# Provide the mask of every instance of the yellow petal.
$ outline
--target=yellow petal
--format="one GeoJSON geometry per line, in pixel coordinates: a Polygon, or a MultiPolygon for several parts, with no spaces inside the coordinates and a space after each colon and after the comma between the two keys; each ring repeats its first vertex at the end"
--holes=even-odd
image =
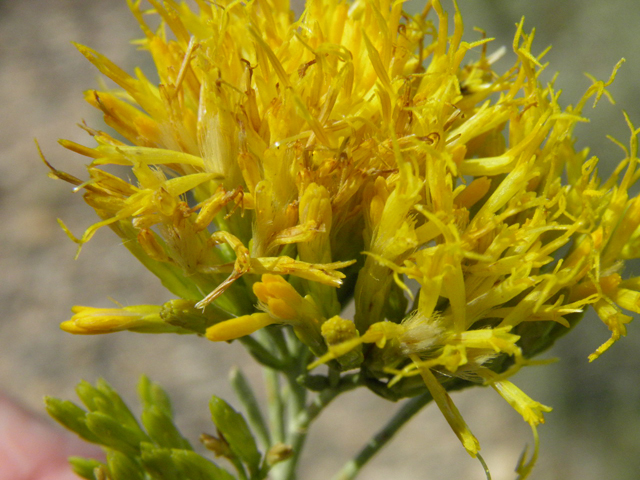
{"type": "Polygon", "coordinates": [[[206,331],[206,337],[212,341],[228,341],[248,335],[260,329],[279,321],[266,313],[255,313],[250,315],[246,315],[224,321],[210,327],[206,331]]]}
{"type": "Polygon", "coordinates": [[[479,442],[472,433],[455,405],[446,391],[434,376],[430,369],[423,366],[417,356],[410,357],[418,367],[422,378],[432,396],[448,423],[467,451],[474,458],[480,449],[479,442]]]}

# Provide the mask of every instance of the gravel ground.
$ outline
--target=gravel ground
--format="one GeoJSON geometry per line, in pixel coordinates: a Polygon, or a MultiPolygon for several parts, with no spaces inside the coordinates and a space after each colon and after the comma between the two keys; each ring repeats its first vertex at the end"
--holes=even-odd
{"type": "MultiPolygon", "coordinates": [[[[93,337],[77,337],[61,333],[57,324],[68,317],[70,305],[110,306],[109,296],[124,304],[161,303],[167,298],[158,281],[133,260],[111,232],[103,229],[84,249],[78,260],[72,261],[76,249],[54,221],[59,216],[76,234],[95,221],[94,214],[65,184],[47,179],[32,140],[36,137],[49,161],[61,170],[83,177],[83,159],[56,145],[57,138],[91,143],[75,124],[83,119],[93,126],[102,125],[99,114],[83,102],[82,91],[97,86],[97,73],[68,42],[72,40],[91,46],[130,71],[134,64],[149,70],[149,61],[126,42],[140,33],[123,0],[0,0],[0,211],[0,356],[0,390],[34,412],[42,412],[44,394],[75,399],[73,389],[78,379],[106,378],[133,404],[137,379],[143,372],[166,387],[176,404],[178,422],[191,438],[211,429],[206,404],[211,393],[232,399],[225,377],[231,365],[240,365],[257,385],[261,374],[238,347],[213,344],[196,337],[148,336],[126,333],[93,337]]],[[[640,324],[631,324],[628,336],[596,363],[588,366],[585,357],[609,336],[595,318],[589,316],[570,338],[561,341],[549,355],[562,358],[558,364],[522,372],[515,381],[534,398],[556,408],[540,431],[542,442],[541,459],[532,479],[635,479],[640,468],[640,324]]],[[[628,60],[611,90],[619,106],[610,106],[604,100],[593,113],[594,121],[578,130],[604,162],[619,160],[619,150],[604,138],[608,132],[626,144],[629,135],[620,110],[625,107],[634,122],[640,126],[640,51],[637,34],[640,13],[629,0],[556,2],[550,1],[478,0],[461,4],[470,40],[474,38],[471,25],[480,25],[501,45],[510,45],[516,22],[524,13],[529,27],[536,25],[538,50],[552,43],[554,48],[547,57],[551,72],[562,71],[556,86],[563,89],[564,103],[572,103],[589,84],[582,71],[607,79],[616,60],[625,55],[628,60]]],[[[485,477],[475,460],[468,458],[435,407],[428,408],[363,472],[362,479],[481,479],[485,477]]],[[[323,480],[329,477],[391,413],[390,405],[366,392],[354,392],[332,406],[310,436],[301,479],[323,480]]],[[[515,478],[512,470],[524,444],[531,441],[528,427],[490,390],[476,389],[454,395],[454,399],[480,441],[495,479],[515,478]]]]}

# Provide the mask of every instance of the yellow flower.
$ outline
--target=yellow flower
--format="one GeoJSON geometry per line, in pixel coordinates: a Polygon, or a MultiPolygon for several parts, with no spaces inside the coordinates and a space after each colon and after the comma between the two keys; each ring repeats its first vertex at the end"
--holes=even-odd
{"type": "Polygon", "coordinates": [[[282,277],[277,275],[263,274],[262,281],[253,284],[253,291],[265,313],[256,313],[227,320],[210,327],[206,333],[207,338],[214,341],[227,341],[250,334],[259,329],[275,323],[284,323],[292,326],[298,337],[317,354],[323,353],[325,349],[320,332],[320,326],[325,319],[310,295],[304,298],[282,277]]]}
{"type": "MultiPolygon", "coordinates": [[[[310,366],[329,361],[332,369],[363,368],[372,378],[373,390],[393,398],[416,394],[414,377],[420,377],[469,453],[476,456],[479,446],[445,391],[464,380],[491,384],[535,430],[547,408],[530,399],[505,379],[550,345],[592,305],[612,335],[590,358],[595,358],[626,333],[627,311],[640,313],[640,277],[626,278],[623,261],[640,256],[640,200],[629,193],[637,178],[637,131],[628,120],[632,138],[624,160],[608,180],[597,177],[597,160],[574,150],[572,132],[588,99],[605,95],[619,64],[607,82],[595,81],[576,105],[562,109],[552,84],[539,84],[542,56],[532,50],[532,39],[519,24],[513,43],[515,66],[501,74],[491,68],[498,55],[487,55],[487,39],[464,43],[462,19],[456,10],[453,31],[438,0],[414,16],[402,10],[403,3],[386,0],[309,0],[297,19],[285,0],[200,2],[197,13],[181,2],[150,2],[161,23],[156,31],[146,24],[139,1],[129,3],[145,34],[138,44],[151,53],[161,82],[152,82],[138,69],[132,76],[92,49],[78,45],[79,50],[122,90],[89,92],[86,100],[104,113],[105,122],[127,140],[126,144],[104,132],[87,129],[98,144],[94,149],[63,140],[62,146],[92,159],[86,183],[52,168],[52,175],[85,189],[85,198],[102,219],[75,241],[83,245],[103,225],[115,230],[130,250],[178,297],[228,313],[224,322],[208,322],[206,334],[210,340],[232,340],[273,324],[289,325],[318,358],[310,366]],[[133,175],[131,184],[102,171],[102,165],[128,165],[133,175]],[[356,306],[353,320],[337,316],[352,298],[356,306]],[[474,48],[474,61],[464,57],[474,48]]],[[[133,329],[145,318],[135,307],[99,312],[81,308],[63,328],[76,333],[133,329]]]]}
{"type": "Polygon", "coordinates": [[[80,306],[76,306],[72,308],[74,314],[71,319],[62,323],[61,328],[65,331],[75,334],[96,334],[109,333],[127,330],[142,333],[204,333],[206,328],[216,323],[224,322],[230,315],[212,306],[204,310],[195,308],[193,301],[176,299],[167,302],[161,306],[153,305],[119,306],[115,308],[99,308],[80,306]]]}
{"type": "Polygon", "coordinates": [[[152,305],[142,305],[133,307],[115,308],[99,308],[76,306],[72,309],[74,314],[71,319],[62,323],[61,328],[69,333],[80,334],[94,334],[109,333],[124,330],[147,330],[151,332],[165,327],[159,316],[160,307],[152,305]]]}

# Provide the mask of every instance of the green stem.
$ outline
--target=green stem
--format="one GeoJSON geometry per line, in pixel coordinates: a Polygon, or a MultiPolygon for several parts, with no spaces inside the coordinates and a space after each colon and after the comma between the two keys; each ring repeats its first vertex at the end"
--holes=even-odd
{"type": "Polygon", "coordinates": [[[356,388],[362,384],[360,375],[356,374],[344,377],[335,387],[324,390],[317,395],[310,404],[301,408],[298,414],[292,421],[289,426],[289,431],[288,442],[293,448],[293,456],[281,465],[278,474],[275,478],[287,480],[294,480],[296,477],[296,469],[304,443],[306,439],[308,429],[310,425],[329,404],[335,398],[340,394],[356,388]]]}
{"type": "Polygon", "coordinates": [[[403,406],[387,423],[360,451],[353,459],[346,463],[332,480],[350,480],[355,478],[365,464],[383,447],[384,447],[403,425],[433,399],[429,393],[424,393],[406,402],[403,406]]]}
{"type": "Polygon", "coordinates": [[[285,480],[293,480],[295,477],[295,471],[306,435],[306,428],[300,426],[297,420],[299,416],[304,414],[307,410],[306,403],[306,389],[297,382],[298,371],[287,372],[286,378],[288,383],[288,399],[287,403],[288,411],[288,417],[286,439],[286,443],[292,447],[293,451],[292,457],[282,464],[281,470],[282,474],[281,478],[285,480]]]}

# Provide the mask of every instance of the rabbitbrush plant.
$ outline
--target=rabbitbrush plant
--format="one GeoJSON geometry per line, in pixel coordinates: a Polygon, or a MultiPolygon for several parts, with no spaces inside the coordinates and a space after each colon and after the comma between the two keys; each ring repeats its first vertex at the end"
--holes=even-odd
{"type": "Polygon", "coordinates": [[[482,461],[479,444],[449,396],[450,391],[478,385],[490,386],[530,424],[536,447],[516,465],[520,479],[529,475],[538,454],[537,427],[550,409],[524,393],[508,379],[569,331],[591,306],[612,334],[589,358],[594,360],[625,334],[630,312],[640,313],[640,277],[625,276],[625,261],[640,256],[640,199],[628,193],[638,178],[637,131],[633,126],[625,158],[607,179],[598,178],[597,159],[574,149],[573,131],[589,98],[597,102],[613,79],[594,82],[577,104],[563,109],[552,85],[539,81],[544,53],[537,53],[521,22],[513,40],[514,67],[499,73],[491,68],[501,53],[480,35],[475,43],[462,42],[463,24],[458,11],[453,12],[453,32],[438,0],[430,0],[419,15],[406,13],[401,2],[385,0],[308,0],[300,17],[293,14],[287,0],[197,1],[197,8],[171,0],[128,1],[144,35],[137,45],[149,52],[157,68],[158,82],[136,69],[131,75],[91,48],[77,45],[82,54],[121,89],[87,92],[86,97],[117,135],[86,126],[93,147],[62,140],[63,147],[90,159],[87,178],[80,179],[49,166],[52,176],[74,185],[101,219],[78,237],[63,227],[80,248],[104,226],[117,233],[125,247],[169,290],[164,305],[115,306],[108,309],[77,306],[61,329],[78,335],[120,332],[198,334],[204,341],[240,342],[264,368],[270,404],[261,406],[241,372],[231,376],[244,414],[214,395],[209,406],[217,433],[200,438],[212,455],[197,453],[174,425],[168,396],[145,377],[138,386],[143,408],[140,422],[106,382],[79,384],[77,391],[84,407],[49,397],[47,410],[59,423],[106,450],[106,462],[76,458],[70,460],[77,475],[94,480],[191,479],[293,479],[308,427],[331,401],[346,391],[361,387],[404,406],[334,479],[350,479],[412,415],[433,400],[468,453],[482,461]],[[105,171],[104,165],[127,166],[131,172],[122,178],[105,171]],[[355,314],[348,319],[344,308],[353,301],[355,314]]]}

